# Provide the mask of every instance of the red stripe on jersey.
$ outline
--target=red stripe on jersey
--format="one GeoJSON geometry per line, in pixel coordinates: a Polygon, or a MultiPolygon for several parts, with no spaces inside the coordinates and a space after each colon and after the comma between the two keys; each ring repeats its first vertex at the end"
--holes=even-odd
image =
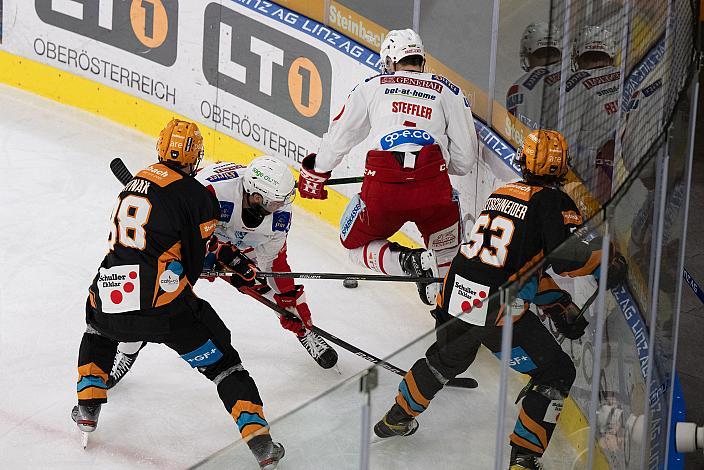
{"type": "Polygon", "coordinates": [[[387,274],[389,274],[385,271],[383,262],[384,256],[385,251],[389,248],[389,243],[388,243],[384,245],[383,245],[379,253],[379,266],[382,273],[387,274]]]}
{"type": "MultiPolygon", "coordinates": [[[[272,270],[276,272],[291,272],[291,269],[287,261],[287,245],[285,243],[272,263],[272,270]]],[[[276,289],[281,293],[288,292],[294,289],[295,284],[293,278],[273,278],[276,289]]]]}
{"type": "Polygon", "coordinates": [[[405,122],[404,120],[403,126],[407,127],[411,127],[415,128],[416,127],[416,123],[412,121],[406,120],[405,122]]]}

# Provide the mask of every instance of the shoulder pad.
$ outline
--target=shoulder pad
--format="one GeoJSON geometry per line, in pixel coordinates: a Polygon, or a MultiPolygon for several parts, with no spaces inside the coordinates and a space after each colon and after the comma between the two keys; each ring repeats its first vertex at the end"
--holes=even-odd
{"type": "Polygon", "coordinates": [[[442,75],[437,75],[433,74],[432,76],[431,74],[431,79],[439,82],[443,84],[449,88],[455,95],[459,95],[460,88],[442,75]]]}
{"type": "Polygon", "coordinates": [[[275,232],[277,231],[282,232],[288,232],[290,228],[291,222],[291,212],[287,211],[276,211],[273,213],[272,224],[272,231],[275,232]]]}

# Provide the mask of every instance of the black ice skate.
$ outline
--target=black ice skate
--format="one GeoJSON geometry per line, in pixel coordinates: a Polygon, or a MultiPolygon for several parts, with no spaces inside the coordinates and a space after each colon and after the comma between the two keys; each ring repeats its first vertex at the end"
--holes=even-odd
{"type": "Polygon", "coordinates": [[[322,338],[311,330],[307,330],[303,336],[298,336],[299,341],[311,356],[322,368],[327,369],[334,367],[336,365],[338,358],[337,352],[322,338]]]}
{"type": "Polygon", "coordinates": [[[407,415],[402,409],[395,404],[374,427],[374,433],[381,438],[386,438],[398,436],[409,436],[416,432],[419,426],[419,425],[416,419],[407,415]]]}
{"type": "Polygon", "coordinates": [[[525,454],[519,453],[515,447],[512,447],[510,463],[509,470],[542,470],[543,468],[537,456],[533,454],[525,454]]]}
{"type": "MultiPolygon", "coordinates": [[[[438,277],[439,273],[435,257],[433,252],[425,249],[411,249],[397,245],[396,249],[400,249],[399,258],[400,263],[403,270],[407,275],[416,277],[429,278],[438,277]]],[[[434,305],[437,292],[437,283],[417,283],[419,294],[422,301],[428,305],[434,305]]]]}
{"type": "Polygon", "coordinates": [[[127,373],[131,368],[140,352],[138,351],[132,354],[126,354],[118,351],[114,361],[114,363],[106,384],[108,389],[113,388],[127,373]]]}
{"type": "Polygon", "coordinates": [[[259,464],[261,470],[275,470],[279,462],[285,455],[285,450],[282,444],[273,442],[269,435],[261,435],[253,438],[247,443],[251,451],[259,464]]]}

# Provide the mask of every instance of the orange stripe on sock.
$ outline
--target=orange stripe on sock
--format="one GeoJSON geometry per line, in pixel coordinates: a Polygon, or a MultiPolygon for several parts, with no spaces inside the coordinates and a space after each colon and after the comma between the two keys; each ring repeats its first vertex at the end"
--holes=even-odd
{"type": "Polygon", "coordinates": [[[425,408],[429,406],[430,401],[424,397],[418,388],[411,371],[409,371],[404,378],[408,387],[408,389],[414,401],[425,408]]]}
{"type": "Polygon", "coordinates": [[[265,427],[258,424],[253,423],[245,426],[241,431],[242,436],[245,441],[249,440],[253,437],[260,435],[269,434],[269,429],[265,427]]]}
{"type": "Polygon", "coordinates": [[[529,416],[525,412],[525,411],[522,407],[519,414],[519,419],[526,429],[527,429],[537,436],[544,448],[546,448],[548,444],[547,432],[544,427],[535,421],[529,416]]]}
{"type": "Polygon", "coordinates": [[[95,376],[101,378],[106,383],[108,379],[108,374],[106,373],[99,367],[93,362],[82,365],[78,367],[78,372],[79,376],[77,382],[79,382],[83,377],[90,376],[95,376]]]}
{"type": "Polygon", "coordinates": [[[396,398],[396,403],[410,416],[414,416],[414,417],[419,415],[419,413],[411,409],[407,402],[406,401],[405,397],[399,392],[396,398]]]}
{"type": "Polygon", "coordinates": [[[518,436],[514,432],[510,436],[510,441],[519,446],[541,455],[543,454],[544,450],[532,443],[518,436]]]}
{"type": "Polygon", "coordinates": [[[107,390],[97,387],[89,387],[77,393],[78,399],[80,400],[103,399],[107,399],[107,390]]]}

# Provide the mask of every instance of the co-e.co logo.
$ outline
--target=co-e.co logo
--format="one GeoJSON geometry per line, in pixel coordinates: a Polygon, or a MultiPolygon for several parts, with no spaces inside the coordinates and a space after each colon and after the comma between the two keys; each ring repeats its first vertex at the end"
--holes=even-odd
{"type": "Polygon", "coordinates": [[[172,65],[177,58],[178,0],[35,0],[35,8],[40,19],[46,23],[96,40],[135,54],[166,66],[172,65]]]}
{"type": "Polygon", "coordinates": [[[212,2],[205,9],[203,70],[208,83],[224,91],[256,105],[319,136],[327,130],[330,114],[331,64],[326,54],[310,45],[246,16],[212,2]]]}

